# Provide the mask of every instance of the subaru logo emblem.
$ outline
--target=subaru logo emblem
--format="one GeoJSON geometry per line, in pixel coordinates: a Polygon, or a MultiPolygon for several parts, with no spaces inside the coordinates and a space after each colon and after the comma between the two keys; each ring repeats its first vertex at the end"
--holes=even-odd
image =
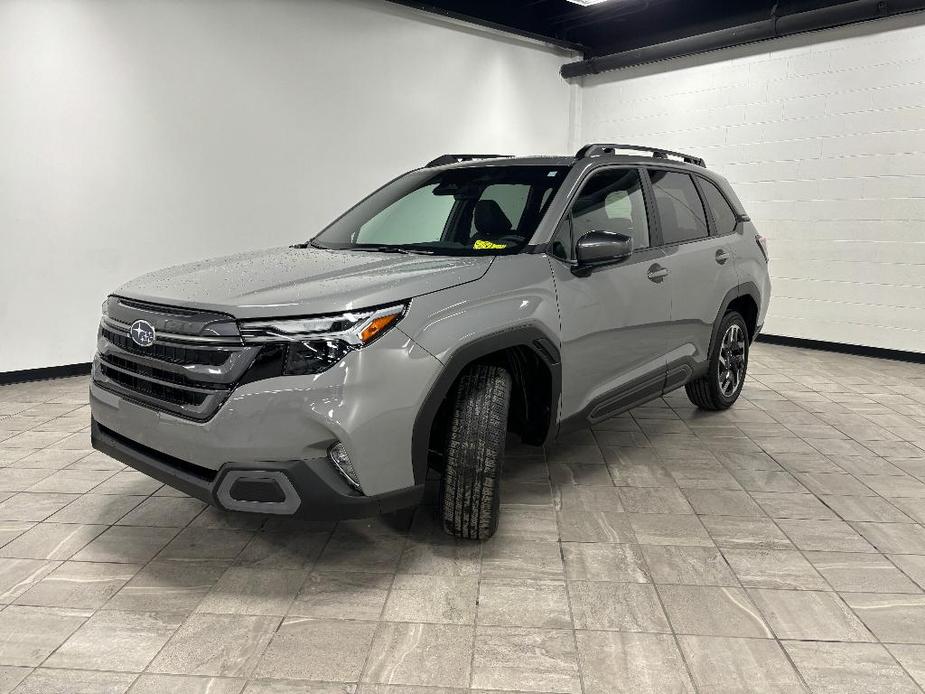
{"type": "Polygon", "coordinates": [[[131,326],[129,332],[131,339],[138,345],[142,347],[149,347],[155,342],[156,336],[155,330],[152,324],[144,320],[137,320],[131,326]]]}

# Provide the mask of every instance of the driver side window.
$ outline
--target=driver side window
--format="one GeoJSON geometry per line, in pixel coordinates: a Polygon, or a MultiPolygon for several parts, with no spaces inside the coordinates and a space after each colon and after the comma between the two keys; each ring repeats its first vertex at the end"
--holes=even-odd
{"type": "Polygon", "coordinates": [[[635,169],[608,169],[590,177],[573,203],[570,213],[560,226],[553,247],[559,256],[569,260],[573,259],[575,244],[580,237],[591,231],[607,231],[619,233],[632,237],[634,249],[648,248],[650,244],[648,220],[639,172],[635,169]]]}

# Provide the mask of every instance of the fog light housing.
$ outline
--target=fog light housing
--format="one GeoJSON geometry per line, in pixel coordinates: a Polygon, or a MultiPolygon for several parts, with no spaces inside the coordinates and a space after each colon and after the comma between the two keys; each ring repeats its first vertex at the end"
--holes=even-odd
{"type": "Polygon", "coordinates": [[[345,447],[340,441],[329,448],[328,455],[329,459],[334,467],[351,487],[357,491],[362,491],[357,474],[350,460],[345,447]]]}

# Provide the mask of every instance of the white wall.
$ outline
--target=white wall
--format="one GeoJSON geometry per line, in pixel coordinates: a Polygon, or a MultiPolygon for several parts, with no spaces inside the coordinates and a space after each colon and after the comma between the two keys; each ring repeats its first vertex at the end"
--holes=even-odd
{"type": "Polygon", "coordinates": [[[597,75],[584,80],[580,137],[586,141],[644,143],[697,153],[732,182],[762,233],[769,237],[774,293],[766,325],[769,334],[925,352],[925,15],[920,13],[597,75]]]}
{"type": "Polygon", "coordinates": [[[355,200],[397,174],[446,151],[556,152],[569,147],[571,87],[558,76],[558,67],[572,57],[542,46],[451,23],[378,0],[5,0],[0,3],[0,372],[90,361],[100,303],[109,290],[140,273],[177,262],[304,240],[355,200]]]}

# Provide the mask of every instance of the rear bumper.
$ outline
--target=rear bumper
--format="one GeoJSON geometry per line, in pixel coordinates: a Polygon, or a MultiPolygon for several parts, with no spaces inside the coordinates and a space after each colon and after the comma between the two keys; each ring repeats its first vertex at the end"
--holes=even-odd
{"type": "Polygon", "coordinates": [[[202,467],[159,452],[131,440],[101,425],[94,419],[91,423],[91,440],[94,448],[125,464],[193,497],[223,509],[264,514],[283,515],[316,520],[335,520],[368,517],[417,505],[423,497],[424,485],[420,484],[375,496],[366,496],[352,490],[338,475],[326,458],[253,463],[226,462],[217,471],[202,467]],[[284,496],[284,500],[267,502],[234,499],[233,483],[243,477],[264,481],[273,480],[284,496]]]}

